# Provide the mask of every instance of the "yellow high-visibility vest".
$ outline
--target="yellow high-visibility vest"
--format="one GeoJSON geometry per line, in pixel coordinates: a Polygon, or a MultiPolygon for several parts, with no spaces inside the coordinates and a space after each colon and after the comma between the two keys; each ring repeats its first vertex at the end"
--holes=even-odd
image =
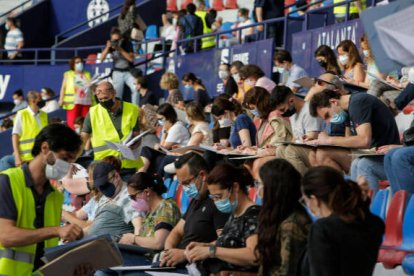
{"type": "MultiPolygon", "coordinates": [[[[27,229],[36,229],[34,223],[36,216],[36,207],[32,189],[26,185],[23,168],[11,168],[1,173],[8,175],[14,202],[15,203],[18,215],[16,222],[16,227],[27,229]]],[[[22,276],[31,275],[33,270],[37,244],[17,247],[5,248],[0,243],[0,275],[5,275],[22,276]]],[[[55,227],[60,225],[63,200],[63,195],[53,188],[53,191],[47,195],[45,204],[44,215],[44,227],[55,227]]],[[[58,246],[58,237],[44,240],[44,248],[58,246]]]]}
{"type": "Polygon", "coordinates": [[[20,157],[22,161],[29,161],[33,159],[31,152],[34,144],[35,138],[38,134],[44,127],[48,125],[48,118],[47,114],[43,111],[38,111],[40,112],[39,116],[41,127],[39,128],[38,124],[35,117],[32,114],[28,107],[24,109],[17,112],[21,114],[19,115],[21,119],[22,127],[22,132],[20,136],[19,145],[19,149],[20,157]]]}
{"type": "MultiPolygon", "coordinates": [[[[213,33],[213,30],[207,26],[206,19],[207,12],[205,11],[196,11],[195,14],[201,18],[203,25],[203,32],[204,36],[206,34],[213,33]]],[[[214,47],[215,45],[215,36],[212,36],[208,37],[202,38],[202,49],[214,47]]]]}
{"type": "MultiPolygon", "coordinates": [[[[347,9],[346,3],[345,5],[339,6],[334,7],[334,9],[333,13],[336,14],[346,14],[346,7],[347,9]]],[[[350,5],[349,14],[352,14],[359,13],[358,9],[355,2],[352,2],[350,5]]],[[[362,10],[366,8],[366,4],[365,0],[364,0],[361,1],[362,6],[362,10]]],[[[346,1],[344,0],[334,0],[333,3],[335,4],[340,3],[346,1]]]]}
{"type": "Polygon", "coordinates": [[[132,131],[137,121],[139,112],[139,107],[133,104],[126,102],[122,102],[122,138],[120,138],[107,110],[99,104],[93,107],[89,110],[92,129],[92,134],[91,141],[94,153],[94,160],[101,160],[108,156],[114,156],[120,158],[122,161],[122,168],[130,169],[134,168],[137,169],[143,166],[143,163],[140,157],[136,160],[132,160],[122,159],[122,155],[119,151],[113,150],[108,147],[105,141],[116,142],[122,142],[128,138],[128,134],[132,131]]]}

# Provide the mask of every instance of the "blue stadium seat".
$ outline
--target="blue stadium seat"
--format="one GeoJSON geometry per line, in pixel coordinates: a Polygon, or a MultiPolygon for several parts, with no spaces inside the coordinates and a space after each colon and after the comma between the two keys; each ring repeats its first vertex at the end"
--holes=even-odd
{"type": "Polygon", "coordinates": [[[147,28],[145,36],[146,39],[154,39],[158,38],[158,29],[157,25],[149,25],[147,28]]]}
{"type": "Polygon", "coordinates": [[[375,197],[372,202],[370,208],[371,212],[379,217],[384,221],[385,221],[386,214],[387,208],[387,204],[389,196],[390,191],[387,189],[385,190],[379,190],[375,196],[375,197]]]}
{"type": "Polygon", "coordinates": [[[406,256],[405,257],[402,263],[402,266],[405,272],[410,275],[414,275],[414,254],[410,254],[406,256]]]}
{"type": "Polygon", "coordinates": [[[175,198],[178,184],[178,180],[177,179],[173,179],[171,182],[171,183],[167,192],[167,198],[175,198]]]}
{"type": "Polygon", "coordinates": [[[171,185],[172,180],[171,178],[168,178],[164,179],[164,186],[165,186],[167,190],[168,191],[161,196],[166,199],[166,198],[170,198],[168,197],[168,193],[171,185]]]}
{"type": "MultiPolygon", "coordinates": [[[[223,22],[223,23],[221,27],[221,31],[227,31],[231,30],[231,28],[234,24],[234,22],[223,22]]],[[[234,37],[231,32],[227,32],[229,33],[222,34],[224,35],[228,38],[230,38],[234,37]]]]}
{"type": "Polygon", "coordinates": [[[184,191],[181,196],[181,207],[180,209],[182,214],[185,214],[188,208],[190,203],[190,199],[184,191]]]}

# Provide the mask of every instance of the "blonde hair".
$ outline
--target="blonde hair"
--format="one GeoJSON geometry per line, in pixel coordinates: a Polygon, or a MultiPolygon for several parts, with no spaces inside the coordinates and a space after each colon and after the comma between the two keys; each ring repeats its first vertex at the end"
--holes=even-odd
{"type": "Polygon", "coordinates": [[[163,89],[167,90],[178,89],[179,85],[179,80],[177,76],[173,73],[169,72],[167,72],[163,74],[160,81],[160,87],[163,89]]]}

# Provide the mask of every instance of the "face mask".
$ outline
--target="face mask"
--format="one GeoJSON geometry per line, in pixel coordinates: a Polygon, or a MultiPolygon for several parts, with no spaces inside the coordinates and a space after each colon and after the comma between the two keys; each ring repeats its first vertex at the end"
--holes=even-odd
{"type": "Polygon", "coordinates": [[[339,61],[342,65],[346,65],[347,64],[349,60],[349,56],[346,54],[344,55],[340,55],[339,57],[339,61]]]}
{"type": "Polygon", "coordinates": [[[195,182],[189,183],[191,184],[184,186],[183,184],[183,189],[187,196],[194,199],[198,199],[199,196],[199,192],[196,186],[195,182]]]}
{"type": "Polygon", "coordinates": [[[108,183],[104,186],[108,186],[103,190],[100,190],[106,197],[111,198],[115,195],[116,190],[116,186],[115,184],[111,182],[106,182],[108,183]]]}
{"type": "Polygon", "coordinates": [[[363,54],[367,59],[369,56],[369,50],[363,50],[363,54]]]}
{"type": "Polygon", "coordinates": [[[247,21],[247,18],[243,16],[241,16],[240,18],[239,16],[239,21],[243,23],[247,21]]]}
{"type": "Polygon", "coordinates": [[[220,126],[220,128],[223,128],[232,126],[233,123],[232,120],[231,120],[227,118],[223,118],[225,119],[218,120],[218,122],[220,126]]]}
{"type": "Polygon", "coordinates": [[[81,128],[75,128],[75,132],[78,134],[82,133],[81,132],[81,128]]]}
{"type": "Polygon", "coordinates": [[[47,164],[46,167],[45,171],[46,175],[46,178],[53,180],[60,180],[67,175],[67,174],[72,166],[67,162],[60,159],[56,159],[54,164],[53,165],[47,164]]]}
{"type": "Polygon", "coordinates": [[[285,68],[281,67],[277,67],[277,71],[279,74],[283,74],[285,72],[285,68]]]}
{"type": "Polygon", "coordinates": [[[22,101],[20,100],[15,100],[13,101],[15,105],[18,105],[22,103],[22,101]]]}
{"type": "Polygon", "coordinates": [[[296,109],[295,106],[291,105],[293,106],[289,106],[288,110],[287,110],[281,115],[284,117],[290,117],[294,114],[296,113],[296,109]]]}
{"type": "Polygon", "coordinates": [[[82,72],[84,68],[83,63],[76,63],[75,66],[75,70],[79,72],[82,72]]]}
{"type": "Polygon", "coordinates": [[[250,79],[246,79],[245,81],[245,85],[246,84],[249,86],[254,87],[256,82],[250,79]]]}
{"type": "Polygon", "coordinates": [[[37,102],[38,109],[39,107],[40,109],[44,107],[46,103],[45,102],[44,100],[41,100],[37,102]]]}
{"type": "Polygon", "coordinates": [[[236,73],[232,75],[232,76],[236,83],[237,83],[241,80],[240,79],[239,73],[236,73]]]}
{"type": "Polygon", "coordinates": [[[143,212],[145,213],[149,211],[149,205],[146,200],[145,200],[141,198],[137,198],[136,200],[133,200],[132,204],[131,202],[131,207],[135,209],[138,212],[143,212]]]}
{"type": "Polygon", "coordinates": [[[50,98],[46,96],[42,96],[42,100],[45,101],[46,101],[50,98]]]}
{"type": "Polygon", "coordinates": [[[257,109],[257,108],[251,110],[250,111],[254,116],[259,117],[260,115],[258,110],[257,109]]]}
{"type": "Polygon", "coordinates": [[[187,88],[187,90],[192,88],[193,87],[189,84],[187,84],[183,87],[185,87],[186,90],[187,88]]]}
{"type": "Polygon", "coordinates": [[[219,78],[222,80],[230,78],[229,77],[229,72],[227,71],[220,70],[218,76],[219,74],[219,78]]]}
{"type": "Polygon", "coordinates": [[[109,110],[113,107],[114,103],[115,103],[113,99],[111,99],[101,102],[100,103],[101,106],[108,110],[109,110]]]}
{"type": "Polygon", "coordinates": [[[177,18],[173,18],[172,21],[172,23],[175,27],[177,25],[178,21],[178,19],[177,18]]]}
{"type": "Polygon", "coordinates": [[[334,113],[333,117],[330,121],[330,123],[335,124],[341,124],[347,121],[348,114],[344,111],[342,109],[342,111],[338,113],[334,113]]]}
{"type": "Polygon", "coordinates": [[[8,32],[10,30],[10,26],[7,24],[5,24],[5,28],[8,32]]]}
{"type": "Polygon", "coordinates": [[[327,62],[322,60],[321,61],[317,61],[319,65],[323,68],[326,68],[327,66],[327,62]]]}
{"type": "Polygon", "coordinates": [[[216,206],[216,207],[220,212],[228,214],[233,213],[236,209],[238,204],[238,200],[236,198],[235,202],[231,203],[230,200],[230,198],[228,196],[228,198],[217,201],[214,202],[216,206]]]}
{"type": "Polygon", "coordinates": [[[158,123],[160,126],[164,126],[165,124],[165,120],[164,119],[160,119],[159,118],[158,123]]]}

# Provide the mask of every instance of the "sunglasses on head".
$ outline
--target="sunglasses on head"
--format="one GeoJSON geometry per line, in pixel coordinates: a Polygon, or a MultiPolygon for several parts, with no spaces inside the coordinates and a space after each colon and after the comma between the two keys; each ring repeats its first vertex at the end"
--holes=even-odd
{"type": "Polygon", "coordinates": [[[315,78],[314,79],[314,84],[318,84],[319,86],[323,86],[327,84],[332,85],[336,87],[336,85],[332,83],[321,79],[315,78]]]}

